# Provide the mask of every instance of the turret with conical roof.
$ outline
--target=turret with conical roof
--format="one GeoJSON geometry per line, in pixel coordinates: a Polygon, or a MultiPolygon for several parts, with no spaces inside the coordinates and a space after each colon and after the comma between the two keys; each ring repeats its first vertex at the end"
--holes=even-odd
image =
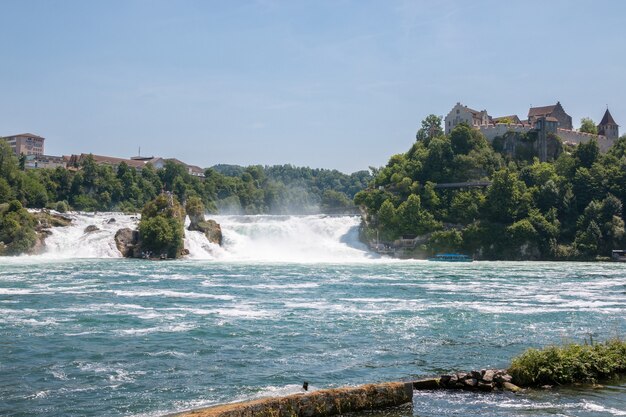
{"type": "Polygon", "coordinates": [[[598,134],[603,135],[607,137],[607,139],[617,139],[619,136],[619,125],[615,121],[607,108],[605,113],[602,119],[598,125],[598,134]]]}

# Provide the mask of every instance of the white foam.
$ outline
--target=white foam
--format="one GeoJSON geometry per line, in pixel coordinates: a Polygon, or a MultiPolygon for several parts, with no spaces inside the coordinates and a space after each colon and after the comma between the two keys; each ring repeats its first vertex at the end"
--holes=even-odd
{"type": "MultiPolygon", "coordinates": [[[[358,228],[360,221],[359,216],[329,216],[319,215],[297,216],[210,216],[221,225],[224,238],[223,246],[210,243],[202,232],[185,230],[184,245],[189,251],[188,259],[249,262],[285,262],[308,263],[328,262],[333,263],[373,261],[384,262],[394,261],[373,255],[358,239],[358,228]]],[[[140,216],[110,212],[108,213],[70,213],[66,215],[72,220],[71,226],[51,228],[51,234],[46,240],[46,250],[44,254],[36,256],[24,256],[19,258],[34,260],[41,259],[47,260],[85,258],[117,258],[122,257],[115,244],[114,235],[121,228],[137,229],[140,216]],[[84,228],[94,224],[99,230],[87,233],[84,228]]]]}
{"type": "Polygon", "coordinates": [[[614,408],[606,407],[594,403],[583,399],[583,409],[596,412],[602,412],[617,416],[626,416],[626,410],[619,410],[614,408]]]}

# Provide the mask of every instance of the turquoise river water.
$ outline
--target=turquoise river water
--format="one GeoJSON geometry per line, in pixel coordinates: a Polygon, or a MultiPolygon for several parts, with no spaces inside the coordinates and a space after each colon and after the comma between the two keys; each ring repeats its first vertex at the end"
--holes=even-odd
{"type": "MultiPolygon", "coordinates": [[[[299,392],[304,379],[315,389],[393,380],[407,380],[454,371],[506,366],[512,357],[527,348],[568,341],[599,340],[626,334],[626,265],[607,263],[526,263],[498,262],[450,263],[408,262],[350,257],[344,262],[289,262],[212,259],[154,262],[113,259],[72,259],[47,257],[0,259],[0,416],[155,416],[219,403],[299,392]]],[[[599,389],[580,388],[530,392],[516,395],[507,393],[415,392],[413,406],[391,412],[392,416],[626,416],[626,382],[614,381],[599,389]]]]}

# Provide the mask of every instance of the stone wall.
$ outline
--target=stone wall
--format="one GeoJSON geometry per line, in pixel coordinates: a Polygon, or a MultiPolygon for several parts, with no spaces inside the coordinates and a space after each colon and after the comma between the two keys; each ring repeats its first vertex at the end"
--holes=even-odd
{"type": "Polygon", "coordinates": [[[591,140],[592,138],[596,138],[598,141],[600,152],[605,153],[613,144],[615,140],[609,139],[605,136],[586,133],[581,132],[562,129],[558,128],[557,131],[557,135],[564,143],[577,144],[581,143],[585,143],[591,140]]]}
{"type": "MultiPolygon", "coordinates": [[[[574,144],[585,143],[594,138],[598,139],[599,148],[602,153],[606,153],[613,144],[615,140],[609,139],[605,136],[592,134],[558,128],[556,135],[565,143],[574,144]]],[[[505,133],[510,132],[525,133],[533,129],[530,125],[508,124],[498,124],[494,125],[479,126],[479,130],[491,144],[496,136],[503,136],[505,133]]]]}
{"type": "Polygon", "coordinates": [[[529,125],[513,124],[498,124],[494,125],[488,125],[480,126],[479,130],[486,138],[490,143],[493,142],[493,139],[498,136],[502,136],[506,133],[510,131],[520,133],[525,133],[531,130],[533,128],[529,125]]]}

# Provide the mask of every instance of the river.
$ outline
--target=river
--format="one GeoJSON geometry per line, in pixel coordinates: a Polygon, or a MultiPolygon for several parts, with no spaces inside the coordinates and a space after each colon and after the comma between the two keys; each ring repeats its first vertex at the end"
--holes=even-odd
{"type": "MultiPolygon", "coordinates": [[[[73,227],[55,230],[44,255],[0,259],[0,416],[153,416],[226,402],[299,392],[304,379],[313,389],[391,380],[406,380],[454,371],[507,366],[512,357],[527,348],[588,339],[601,340],[626,334],[626,264],[601,263],[478,262],[462,264],[380,259],[367,252],[356,240],[358,219],[351,217],[298,216],[218,216],[224,230],[224,248],[211,245],[195,232],[186,233],[189,260],[154,262],[121,259],[110,239],[117,228],[136,224],[133,216],[107,213],[96,215],[75,215],[73,227]],[[87,235],[83,229],[91,223],[102,229],[87,235]]],[[[615,381],[600,389],[558,389],[520,394],[415,392],[413,407],[396,411],[397,416],[626,416],[626,383],[615,381]]]]}

